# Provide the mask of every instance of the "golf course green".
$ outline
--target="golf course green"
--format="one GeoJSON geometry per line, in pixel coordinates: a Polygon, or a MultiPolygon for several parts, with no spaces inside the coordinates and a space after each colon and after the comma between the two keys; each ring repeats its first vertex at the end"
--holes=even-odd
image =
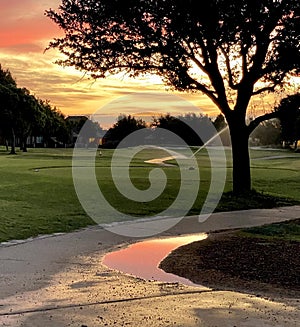
{"type": "MultiPolygon", "coordinates": [[[[43,234],[72,231],[95,223],[84,211],[77,197],[73,183],[72,174],[72,149],[29,149],[27,153],[19,152],[15,155],[9,155],[3,146],[0,150],[0,201],[1,213],[0,242],[15,239],[22,239],[43,234]]],[[[231,161],[227,160],[227,177],[224,195],[215,211],[218,211],[269,207],[300,204],[300,155],[287,150],[251,149],[253,196],[238,199],[230,193],[231,187],[231,161]]],[[[101,149],[101,156],[96,155],[95,164],[95,169],[99,186],[102,192],[113,207],[133,217],[144,217],[158,214],[172,203],[176,197],[180,186],[180,172],[175,160],[168,161],[171,165],[161,166],[167,177],[167,184],[164,193],[156,199],[148,203],[138,203],[127,199],[118,192],[111,177],[111,161],[113,150],[101,149]]],[[[136,188],[143,190],[150,186],[148,177],[150,172],[155,166],[144,161],[165,156],[165,151],[157,149],[143,149],[130,162],[130,178],[136,188]]],[[[196,155],[201,177],[200,192],[189,214],[199,214],[209,186],[211,177],[210,162],[205,148],[196,155]]],[[[230,159],[230,150],[226,149],[226,155],[230,159]]],[[[103,217],[103,223],[107,223],[107,217],[103,217]]]]}

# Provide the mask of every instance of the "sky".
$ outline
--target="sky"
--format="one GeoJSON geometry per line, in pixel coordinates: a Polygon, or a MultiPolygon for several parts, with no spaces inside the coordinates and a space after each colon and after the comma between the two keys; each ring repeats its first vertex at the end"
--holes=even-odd
{"type": "MultiPolygon", "coordinates": [[[[16,81],[19,87],[25,87],[40,99],[47,100],[66,115],[90,115],[96,113],[101,126],[105,128],[114,123],[120,114],[131,114],[145,118],[167,113],[176,114],[189,112],[202,113],[214,118],[219,112],[215,105],[204,95],[198,94],[175,93],[167,89],[159,78],[155,76],[148,76],[137,79],[131,79],[123,75],[114,76],[96,81],[88,79],[86,75],[72,68],[60,66],[54,63],[60,56],[59,52],[53,49],[44,52],[52,38],[63,36],[63,32],[44,14],[47,9],[57,9],[61,0],[0,0],[0,63],[4,69],[9,69],[16,81]]],[[[254,107],[270,108],[268,101],[258,98],[254,107]]]]}
{"type": "Polygon", "coordinates": [[[44,14],[45,10],[58,8],[60,0],[0,0],[0,61],[2,68],[10,70],[19,87],[25,87],[30,90],[32,94],[44,100],[49,100],[51,104],[57,108],[66,115],[98,114],[102,119],[104,128],[114,122],[119,114],[138,114],[142,117],[151,116],[166,113],[178,113],[178,108],[182,112],[191,112],[202,113],[212,116],[218,115],[218,110],[206,96],[199,94],[187,95],[182,93],[177,95],[181,103],[177,106],[174,97],[171,102],[169,95],[175,93],[166,88],[157,76],[149,76],[138,79],[131,79],[123,75],[115,76],[95,81],[89,79],[83,73],[71,68],[64,68],[54,63],[61,55],[55,50],[44,51],[53,38],[62,36],[63,32],[44,14]],[[185,109],[181,98],[187,101],[185,109]]]}

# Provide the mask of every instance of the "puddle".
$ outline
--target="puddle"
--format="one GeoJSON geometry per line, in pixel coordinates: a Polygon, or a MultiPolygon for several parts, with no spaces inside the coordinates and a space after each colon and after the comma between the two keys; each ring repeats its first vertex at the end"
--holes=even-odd
{"type": "Polygon", "coordinates": [[[147,280],[152,280],[166,282],[178,282],[187,285],[200,286],[195,284],[189,280],[173,274],[168,273],[158,268],[159,263],[173,250],[180,246],[204,239],[208,236],[205,234],[197,234],[195,235],[191,235],[159,239],[147,240],[133,244],[126,248],[113,252],[107,254],[103,259],[103,264],[110,268],[147,280]]]}

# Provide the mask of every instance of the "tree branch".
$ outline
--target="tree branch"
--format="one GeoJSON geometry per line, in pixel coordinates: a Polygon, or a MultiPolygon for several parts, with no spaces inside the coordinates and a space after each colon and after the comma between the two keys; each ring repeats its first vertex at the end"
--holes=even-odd
{"type": "Polygon", "coordinates": [[[200,46],[202,56],[205,64],[204,65],[206,66],[210,64],[209,55],[208,50],[206,46],[202,36],[200,36],[198,40],[197,40],[200,46]]]}
{"type": "Polygon", "coordinates": [[[194,80],[194,84],[195,83],[197,87],[196,89],[202,92],[208,96],[218,107],[219,108],[220,108],[220,104],[217,97],[216,96],[214,91],[210,90],[204,85],[194,80]]]}
{"type": "Polygon", "coordinates": [[[207,52],[209,56],[210,63],[206,67],[208,76],[212,85],[218,96],[217,99],[218,107],[225,116],[230,114],[231,110],[228,103],[224,81],[218,65],[218,57],[217,46],[213,40],[208,39],[206,49],[207,47],[207,52]]]}
{"type": "Polygon", "coordinates": [[[233,89],[233,90],[237,90],[238,88],[238,87],[233,81],[233,76],[232,71],[230,65],[230,60],[228,55],[225,50],[223,46],[220,46],[221,51],[225,58],[225,62],[229,79],[228,81],[229,85],[229,87],[233,89]]]}
{"type": "Polygon", "coordinates": [[[247,128],[248,128],[249,136],[259,124],[264,121],[275,118],[278,118],[279,116],[278,112],[273,111],[273,112],[265,114],[256,118],[252,121],[250,123],[247,128]]]}
{"type": "Polygon", "coordinates": [[[282,7],[284,4],[283,2],[282,5],[275,8],[270,12],[268,21],[266,21],[264,28],[260,31],[256,33],[257,45],[257,50],[254,56],[253,61],[253,65],[250,71],[251,76],[253,81],[256,82],[261,76],[262,67],[265,61],[266,57],[268,53],[268,49],[271,41],[272,35],[271,35],[274,30],[278,24],[283,15],[282,11],[282,7]]]}
{"type": "Polygon", "coordinates": [[[243,76],[246,76],[248,74],[247,59],[247,53],[249,49],[249,47],[247,44],[246,48],[242,48],[241,50],[242,62],[242,66],[243,76]]]}
{"type": "Polygon", "coordinates": [[[270,91],[273,92],[275,88],[275,85],[272,86],[264,87],[253,92],[252,95],[258,95],[264,92],[270,91]]]}
{"type": "MultiPolygon", "coordinates": [[[[193,78],[187,74],[187,78],[192,82],[189,84],[195,84],[196,90],[200,91],[209,97],[212,101],[221,111],[224,115],[229,114],[230,110],[227,100],[225,90],[224,83],[222,79],[221,75],[216,64],[216,58],[214,63],[210,63],[207,51],[203,59],[206,64],[203,64],[195,57],[194,50],[188,42],[187,45],[191,53],[188,53],[184,50],[187,56],[197,65],[199,69],[203,71],[211,81],[212,86],[214,87],[215,91],[211,90],[206,86],[193,78]],[[218,87],[217,89],[213,82],[212,75],[214,75],[221,79],[221,83],[218,83],[218,87]]],[[[227,55],[228,61],[228,65],[230,69],[229,59],[227,55]]],[[[215,52],[215,48],[211,47],[211,51],[213,49],[215,52]]],[[[212,58],[215,56],[210,54],[212,58]]],[[[205,47],[202,51],[206,50],[205,47]]],[[[232,82],[233,84],[233,77],[232,82]]]]}
{"type": "Polygon", "coordinates": [[[193,55],[191,58],[192,61],[206,74],[208,74],[208,73],[204,65],[193,55]]]}

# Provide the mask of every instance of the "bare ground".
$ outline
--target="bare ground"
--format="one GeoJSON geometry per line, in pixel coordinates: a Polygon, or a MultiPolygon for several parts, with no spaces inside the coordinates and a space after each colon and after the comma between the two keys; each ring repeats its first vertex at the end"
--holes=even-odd
{"type": "Polygon", "coordinates": [[[243,237],[236,231],[211,233],[206,240],[196,242],[180,247],[175,250],[161,262],[160,267],[166,271],[189,279],[195,283],[214,288],[245,292],[257,295],[266,294],[280,296],[300,297],[300,242],[279,240],[269,240],[262,238],[243,237]]]}

